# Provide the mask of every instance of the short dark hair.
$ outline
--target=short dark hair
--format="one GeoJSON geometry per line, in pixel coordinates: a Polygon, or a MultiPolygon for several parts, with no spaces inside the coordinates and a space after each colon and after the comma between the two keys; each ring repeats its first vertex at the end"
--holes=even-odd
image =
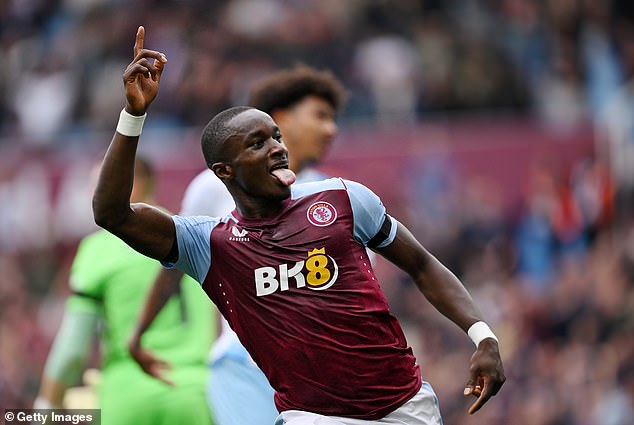
{"type": "Polygon", "coordinates": [[[290,107],[299,102],[307,96],[314,95],[325,100],[337,111],[342,107],[346,94],[345,89],[331,71],[318,70],[305,65],[298,65],[293,68],[276,71],[264,78],[254,85],[250,92],[248,104],[271,115],[276,110],[290,107]]]}
{"type": "Polygon", "coordinates": [[[205,127],[202,133],[201,140],[201,146],[205,160],[208,166],[226,159],[222,157],[222,144],[232,135],[231,131],[227,126],[228,121],[243,112],[255,108],[248,106],[236,106],[224,110],[213,117],[205,127]]]}

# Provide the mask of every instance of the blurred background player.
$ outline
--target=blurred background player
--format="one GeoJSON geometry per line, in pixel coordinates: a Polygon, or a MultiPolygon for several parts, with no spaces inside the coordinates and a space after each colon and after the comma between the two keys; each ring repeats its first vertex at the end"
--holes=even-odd
{"type": "MultiPolygon", "coordinates": [[[[47,359],[35,408],[63,407],[66,390],[76,384],[91,351],[92,343],[99,330],[102,347],[101,377],[98,392],[103,424],[123,425],[128,424],[192,424],[209,425],[213,424],[205,395],[207,370],[206,361],[215,331],[215,317],[210,311],[210,304],[196,282],[187,277],[177,280],[174,294],[144,336],[144,344],[170,363],[169,380],[172,385],[153,379],[140,370],[127,351],[127,343],[150,287],[160,267],[158,262],[137,253],[111,233],[100,230],[81,240],[72,265],[70,280],[72,295],[67,299],[63,322],[47,359]]],[[[146,159],[136,158],[134,184],[130,199],[136,202],[152,203],[155,191],[154,170],[146,159]]]]}
{"type": "MultiPolygon", "coordinates": [[[[249,104],[270,114],[279,126],[289,153],[289,166],[297,175],[298,183],[319,180],[327,177],[313,167],[321,161],[337,133],[336,115],[342,105],[345,95],[343,86],[330,72],[316,70],[305,65],[272,73],[254,86],[249,97],[249,104]]],[[[212,350],[209,395],[215,421],[218,425],[242,425],[273,424],[278,414],[273,401],[274,392],[264,375],[255,364],[226,321],[222,318],[222,331],[212,350]]],[[[181,215],[200,215],[225,216],[236,207],[225,186],[210,169],[206,169],[194,178],[186,190],[182,204],[181,215]]],[[[131,345],[131,352],[145,370],[160,378],[162,374],[150,371],[154,364],[152,355],[140,349],[139,339],[166,298],[183,274],[175,270],[164,270],[159,274],[153,295],[154,301],[148,301],[147,314],[141,321],[131,345]]]]}

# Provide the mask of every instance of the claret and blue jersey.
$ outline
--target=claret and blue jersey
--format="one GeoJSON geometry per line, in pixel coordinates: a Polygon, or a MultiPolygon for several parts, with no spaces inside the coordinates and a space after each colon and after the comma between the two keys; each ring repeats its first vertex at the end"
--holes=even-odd
{"type": "Polygon", "coordinates": [[[372,269],[365,247],[384,247],[394,240],[397,226],[375,194],[359,183],[335,178],[322,181],[291,186],[291,195],[276,218],[258,219],[244,218],[235,210],[224,218],[174,216],[180,256],[176,266],[195,278],[218,307],[276,391],[275,401],[279,410],[304,410],[322,414],[371,419],[383,417],[400,406],[417,392],[421,385],[419,368],[397,320],[391,313],[372,269]]]}

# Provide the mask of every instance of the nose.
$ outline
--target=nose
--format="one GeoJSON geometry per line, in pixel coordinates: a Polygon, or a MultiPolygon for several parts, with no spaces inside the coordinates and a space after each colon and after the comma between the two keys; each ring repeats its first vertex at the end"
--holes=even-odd
{"type": "Polygon", "coordinates": [[[289,153],[286,147],[283,142],[279,142],[277,141],[272,139],[274,143],[273,143],[270,151],[270,155],[274,157],[281,156],[285,156],[289,153]]]}
{"type": "Polygon", "coordinates": [[[333,120],[329,120],[325,125],[325,131],[329,138],[330,139],[332,139],[336,137],[338,133],[338,126],[336,122],[333,120]]]}

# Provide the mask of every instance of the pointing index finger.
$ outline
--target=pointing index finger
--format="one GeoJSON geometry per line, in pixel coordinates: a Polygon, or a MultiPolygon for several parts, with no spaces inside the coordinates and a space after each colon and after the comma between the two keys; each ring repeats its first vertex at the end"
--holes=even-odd
{"type": "Polygon", "coordinates": [[[135,58],[142,49],[143,49],[144,41],[144,28],[143,26],[139,26],[137,31],[135,44],[134,47],[134,56],[135,58]]]}

